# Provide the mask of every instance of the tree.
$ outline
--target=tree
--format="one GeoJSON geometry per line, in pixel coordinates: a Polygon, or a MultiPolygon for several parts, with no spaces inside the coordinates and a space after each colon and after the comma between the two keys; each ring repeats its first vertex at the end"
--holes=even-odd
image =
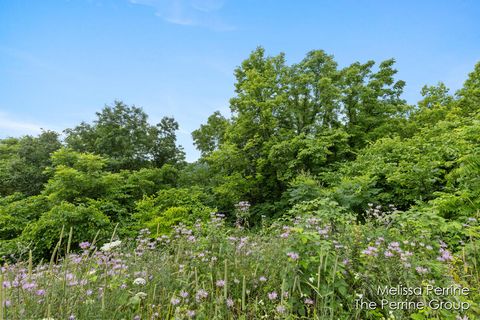
{"type": "Polygon", "coordinates": [[[202,156],[206,156],[212,152],[218,149],[220,145],[222,145],[225,139],[225,135],[229,125],[229,121],[218,111],[216,111],[209,117],[206,124],[200,126],[200,128],[192,132],[192,136],[194,143],[197,148],[201,152],[202,156]]]}
{"type": "Polygon", "coordinates": [[[0,140],[0,195],[9,195],[18,192],[22,193],[27,196],[39,194],[50,175],[44,170],[51,165],[50,155],[61,147],[58,134],[52,131],[43,131],[39,136],[35,137],[29,136],[25,136],[21,138],[11,138],[0,140]]]}
{"type": "Polygon", "coordinates": [[[114,170],[129,169],[138,169],[142,167],[154,165],[159,167],[167,163],[175,164],[183,161],[184,154],[181,148],[176,146],[176,139],[175,132],[178,128],[178,123],[172,118],[163,118],[160,123],[155,126],[149,124],[147,114],[140,108],[133,106],[128,106],[120,101],[115,101],[113,107],[106,106],[102,111],[96,113],[97,118],[92,125],[83,123],[73,129],[64,130],[67,135],[65,140],[68,146],[74,150],[81,152],[89,152],[104,156],[109,159],[109,167],[114,170]]]}
{"type": "Polygon", "coordinates": [[[409,108],[400,97],[404,85],[404,81],[395,81],[394,59],[381,62],[377,70],[372,70],[375,64],[372,60],[364,64],[356,62],[340,70],[333,57],[320,50],[310,51],[299,64],[287,65],[283,53],[276,56],[266,56],[264,48],[258,47],[235,71],[235,96],[230,100],[231,118],[227,120],[215,112],[193,135],[197,147],[202,153],[202,159],[217,177],[213,190],[237,190],[230,198],[244,198],[254,204],[279,201],[293,179],[301,173],[309,173],[318,178],[324,184],[329,182],[322,177],[343,161],[354,159],[357,152],[368,144],[383,137],[399,135],[400,129],[392,129],[407,121],[407,112],[409,108]]]}

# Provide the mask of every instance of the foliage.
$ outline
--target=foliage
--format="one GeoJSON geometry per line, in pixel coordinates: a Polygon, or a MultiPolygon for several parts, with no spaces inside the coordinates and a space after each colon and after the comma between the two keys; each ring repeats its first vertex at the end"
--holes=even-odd
{"type": "Polygon", "coordinates": [[[58,243],[62,234],[66,236],[69,232],[70,228],[73,230],[72,237],[70,241],[72,245],[76,245],[81,242],[87,239],[92,240],[96,237],[100,239],[111,232],[113,228],[107,216],[95,207],[80,205],[75,205],[64,202],[55,206],[49,211],[45,213],[36,221],[28,225],[24,230],[20,238],[22,242],[29,244],[31,249],[36,257],[48,258],[52,248],[58,243]]]}
{"type": "Polygon", "coordinates": [[[107,157],[109,161],[109,165],[113,170],[128,169],[138,169],[151,163],[158,168],[167,163],[176,164],[183,161],[184,157],[183,150],[175,145],[176,139],[175,131],[179,129],[178,123],[172,118],[164,117],[157,125],[153,126],[148,123],[148,116],[142,109],[134,106],[130,107],[120,101],[115,101],[113,107],[106,106],[102,111],[96,113],[97,118],[92,125],[83,122],[75,128],[65,130],[67,135],[66,140],[68,146],[76,151],[95,153],[107,157]]]}
{"type": "Polygon", "coordinates": [[[44,184],[48,180],[49,176],[45,169],[52,164],[50,157],[52,153],[61,147],[61,145],[58,139],[58,134],[52,131],[44,131],[37,137],[27,136],[20,138],[11,138],[0,140],[0,195],[10,195],[16,192],[20,192],[28,196],[39,194],[44,184]]]}
{"type": "Polygon", "coordinates": [[[162,233],[169,233],[175,225],[182,223],[190,226],[198,220],[206,220],[214,210],[205,204],[209,202],[207,197],[199,188],[172,188],[160,190],[155,196],[145,197],[141,200],[137,202],[136,211],[133,217],[139,225],[139,228],[149,228],[151,232],[162,233]]]}

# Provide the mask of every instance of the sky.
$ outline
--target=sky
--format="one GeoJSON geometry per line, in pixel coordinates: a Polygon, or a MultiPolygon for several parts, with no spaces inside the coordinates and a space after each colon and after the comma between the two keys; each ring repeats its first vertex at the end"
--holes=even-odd
{"type": "Polygon", "coordinates": [[[173,116],[179,123],[178,141],[184,147],[189,161],[195,161],[199,155],[192,143],[191,132],[199,127],[216,109],[229,116],[229,99],[234,96],[234,69],[258,46],[263,46],[270,56],[284,51],[288,64],[298,63],[310,50],[321,49],[334,56],[341,68],[357,61],[396,59],[397,78],[407,82],[403,98],[413,105],[421,98],[420,91],[423,85],[434,85],[441,81],[454,91],[459,89],[480,58],[480,1],[470,0],[441,1],[321,0],[117,0],[0,0],[0,137],[38,134],[42,128],[60,132],[83,121],[92,122],[96,112],[118,100],[143,108],[153,125],[164,116],[173,116]]]}

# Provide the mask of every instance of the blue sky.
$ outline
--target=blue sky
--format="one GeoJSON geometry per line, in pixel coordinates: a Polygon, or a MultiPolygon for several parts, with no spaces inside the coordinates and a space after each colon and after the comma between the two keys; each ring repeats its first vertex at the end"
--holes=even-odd
{"type": "Polygon", "coordinates": [[[60,131],[84,121],[93,121],[96,111],[118,99],[144,108],[153,124],[166,115],[175,117],[180,124],[179,141],[185,148],[188,160],[195,160],[198,156],[189,134],[201,125],[213,111],[219,110],[228,115],[228,99],[233,96],[233,70],[256,47],[261,44],[271,56],[285,51],[288,64],[298,62],[312,49],[322,49],[335,56],[341,67],[356,61],[397,59],[398,78],[407,81],[404,97],[409,103],[415,103],[424,84],[432,85],[442,81],[453,90],[457,90],[480,57],[480,1],[365,1],[223,0],[59,0],[28,1],[24,0],[0,0],[0,137],[36,134],[42,128],[60,131]]]}

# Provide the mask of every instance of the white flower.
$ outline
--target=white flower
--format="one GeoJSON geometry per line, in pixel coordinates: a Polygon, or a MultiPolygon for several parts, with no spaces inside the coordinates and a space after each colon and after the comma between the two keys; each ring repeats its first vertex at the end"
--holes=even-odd
{"type": "Polygon", "coordinates": [[[133,282],[133,284],[138,285],[144,285],[146,284],[146,280],[142,278],[136,278],[133,282]]]}
{"type": "Polygon", "coordinates": [[[109,243],[105,243],[101,248],[101,251],[110,251],[112,249],[121,245],[121,241],[119,240],[115,241],[109,243]]]}

